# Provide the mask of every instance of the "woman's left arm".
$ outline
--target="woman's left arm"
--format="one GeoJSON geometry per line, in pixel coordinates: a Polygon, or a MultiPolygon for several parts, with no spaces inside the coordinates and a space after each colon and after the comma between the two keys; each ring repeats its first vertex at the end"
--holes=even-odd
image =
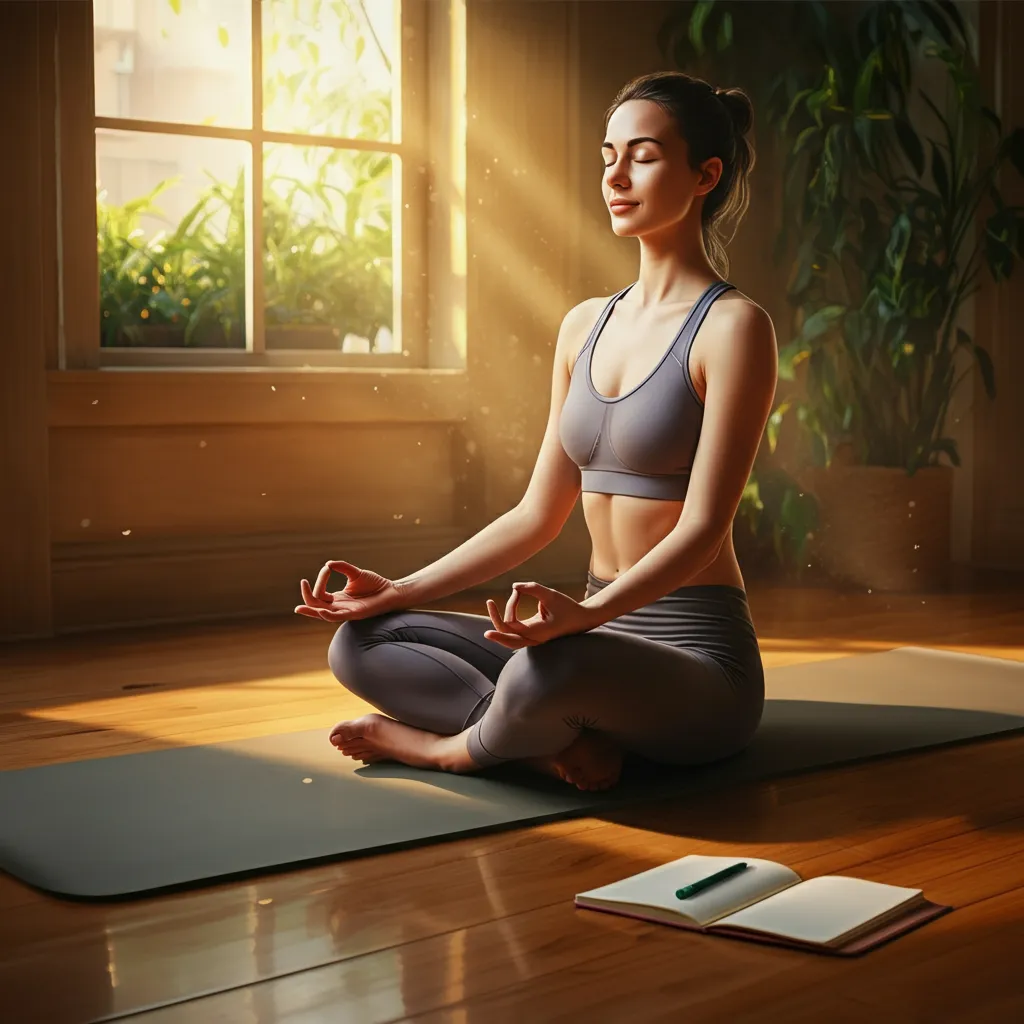
{"type": "Polygon", "coordinates": [[[748,481],[774,399],[777,381],[778,357],[775,334],[770,317],[759,306],[742,300],[720,303],[714,339],[705,358],[706,393],[702,427],[682,513],[672,531],[623,574],[580,604],[593,612],[593,627],[650,603],[677,588],[712,563],[729,533],[744,489],[748,481]]]}

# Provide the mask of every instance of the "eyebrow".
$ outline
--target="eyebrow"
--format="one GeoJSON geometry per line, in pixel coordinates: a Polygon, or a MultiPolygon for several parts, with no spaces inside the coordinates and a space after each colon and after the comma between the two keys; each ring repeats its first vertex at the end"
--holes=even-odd
{"type": "MultiPolygon", "coordinates": [[[[663,146],[661,140],[651,137],[640,137],[629,140],[626,145],[626,149],[643,142],[652,142],[663,146]]],[[[602,143],[602,148],[610,148],[614,149],[614,145],[608,141],[602,143]]]]}

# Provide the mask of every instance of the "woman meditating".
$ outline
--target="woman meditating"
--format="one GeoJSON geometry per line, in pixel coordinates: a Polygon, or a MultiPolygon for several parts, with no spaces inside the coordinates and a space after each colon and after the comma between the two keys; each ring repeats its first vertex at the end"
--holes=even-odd
{"type": "Polygon", "coordinates": [[[382,712],[336,724],[329,739],[340,752],[363,763],[387,760],[458,773],[518,760],[590,791],[616,783],[625,752],[668,765],[698,765],[734,755],[747,745],[762,719],[765,676],[732,538],[733,520],[772,406],[777,378],[777,344],[769,315],[729,284],[721,225],[737,222],[747,207],[752,111],[746,95],[669,71],[640,77],[623,87],[606,115],[602,187],[614,233],[639,239],[639,279],[614,295],[589,299],[567,312],[557,336],[548,423],[531,480],[520,503],[450,553],[408,577],[393,581],[344,561],[328,561],[312,587],[302,579],[300,614],[340,623],[327,656],[337,680],[382,712]],[[533,582],[516,583],[503,611],[488,599],[486,616],[413,607],[487,581],[522,563],[556,539],[581,493],[592,549],[584,601],[533,582]],[[517,613],[523,596],[537,601],[538,613],[522,620],[517,613]],[[332,569],[348,577],[344,591],[325,590],[332,569]]]}

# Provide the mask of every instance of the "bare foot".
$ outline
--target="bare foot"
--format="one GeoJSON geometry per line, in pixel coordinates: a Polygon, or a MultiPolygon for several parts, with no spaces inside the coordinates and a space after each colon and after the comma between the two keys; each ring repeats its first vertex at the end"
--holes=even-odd
{"type": "Polygon", "coordinates": [[[611,740],[599,732],[583,730],[570,746],[555,756],[526,759],[526,763],[538,770],[558,777],[582,790],[597,791],[609,788],[617,782],[621,772],[623,757],[621,749],[611,740]]]}
{"type": "Polygon", "coordinates": [[[359,718],[338,723],[332,730],[329,737],[331,743],[342,753],[365,764],[386,760],[394,760],[411,766],[455,772],[470,771],[479,768],[469,755],[464,734],[448,736],[432,733],[415,728],[378,714],[368,714],[359,718]]]}

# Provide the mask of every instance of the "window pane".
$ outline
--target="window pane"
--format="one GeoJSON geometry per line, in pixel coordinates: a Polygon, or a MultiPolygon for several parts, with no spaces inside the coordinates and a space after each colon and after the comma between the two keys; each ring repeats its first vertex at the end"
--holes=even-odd
{"type": "Polygon", "coordinates": [[[251,128],[251,67],[251,0],[94,0],[94,37],[96,112],[99,116],[251,128]]]}
{"type": "Polygon", "coordinates": [[[359,139],[392,141],[392,67],[397,67],[394,50],[396,0],[262,0],[264,128],[271,131],[312,133],[359,139]]]}
{"type": "Polygon", "coordinates": [[[248,144],[232,141],[99,129],[97,133],[98,223],[98,253],[100,269],[101,346],[245,347],[244,191],[248,144]]]}
{"type": "Polygon", "coordinates": [[[265,146],[264,213],[264,271],[266,348],[331,349],[354,352],[392,352],[393,348],[392,197],[393,154],[301,146],[271,145],[265,146]]]}

